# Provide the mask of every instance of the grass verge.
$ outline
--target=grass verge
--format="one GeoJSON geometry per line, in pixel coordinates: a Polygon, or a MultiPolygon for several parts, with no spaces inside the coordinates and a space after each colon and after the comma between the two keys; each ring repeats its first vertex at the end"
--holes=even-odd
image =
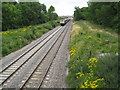
{"type": "Polygon", "coordinates": [[[10,54],[10,53],[15,51],[30,43],[31,41],[36,39],[40,37],[44,34],[50,30],[51,30],[60,24],[58,24],[58,23],[54,21],[51,21],[44,24],[38,25],[31,26],[33,25],[31,25],[27,27],[14,30],[10,31],[1,32],[0,34],[2,35],[2,55],[0,57],[6,56],[6,55],[10,54]]]}
{"type": "Polygon", "coordinates": [[[67,82],[70,88],[117,88],[118,86],[118,55],[115,54],[118,53],[118,34],[116,33],[113,34],[112,32],[105,32],[107,31],[103,29],[101,30],[97,30],[100,29],[100,28],[96,26],[94,28],[94,25],[88,24],[90,22],[84,21],[76,21],[78,22],[74,22],[73,27],[71,34],[71,41],[69,46],[70,60],[67,65],[69,68],[69,73],[66,78],[66,82],[67,82]]]}

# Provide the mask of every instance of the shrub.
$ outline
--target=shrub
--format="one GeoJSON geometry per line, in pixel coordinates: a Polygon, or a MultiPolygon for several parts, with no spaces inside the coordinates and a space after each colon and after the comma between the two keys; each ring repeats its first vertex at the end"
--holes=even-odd
{"type": "Polygon", "coordinates": [[[73,26],[73,30],[74,30],[74,25],[77,25],[75,26],[80,27],[79,29],[75,29],[76,30],[80,33],[75,35],[72,34],[75,34],[72,30],[71,35],[72,37],[69,46],[70,60],[67,65],[69,69],[69,73],[66,78],[66,82],[68,83],[69,87],[74,88],[117,88],[118,86],[118,70],[118,56],[114,55],[117,53],[118,53],[118,38],[115,33],[107,32],[103,29],[99,31],[98,28],[93,26],[94,28],[90,29],[90,24],[85,24],[89,22],[83,21],[78,21],[80,22],[75,22],[75,23],[73,26]],[[105,53],[111,56],[106,56],[104,55],[105,53]],[[100,56],[101,54],[105,56],[102,57],[100,56]],[[83,33],[84,31],[84,34],[81,34],[81,32],[83,33]]]}
{"type": "MultiPolygon", "coordinates": [[[[31,41],[41,37],[41,36],[50,30],[52,30],[54,28],[51,24],[51,22],[55,22],[54,21],[50,21],[50,22],[44,24],[38,25],[33,26],[31,25],[27,27],[22,28],[10,31],[1,32],[0,34],[2,35],[2,56],[5,56],[11,53],[12,52],[17,50],[30,43],[31,41]]],[[[57,26],[59,24],[57,23],[53,25],[57,26]]]]}

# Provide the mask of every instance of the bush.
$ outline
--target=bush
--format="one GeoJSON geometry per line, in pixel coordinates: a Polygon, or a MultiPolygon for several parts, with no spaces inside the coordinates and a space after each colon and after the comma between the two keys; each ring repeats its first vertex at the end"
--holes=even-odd
{"type": "Polygon", "coordinates": [[[117,88],[118,86],[118,70],[118,56],[114,55],[117,53],[118,53],[118,39],[117,34],[113,33],[107,32],[103,29],[100,31],[95,27],[93,25],[92,29],[90,29],[91,25],[85,23],[89,23],[86,21],[80,21],[78,22],[74,22],[73,28],[71,34],[71,39],[69,47],[70,60],[67,65],[69,68],[69,74],[66,78],[66,82],[67,82],[70,88],[117,88]],[[105,56],[101,57],[99,56],[104,54],[106,53],[111,56],[105,56]],[[77,30],[76,28],[77,25],[77,30]],[[77,32],[79,33],[74,33],[77,32]]]}
{"type": "MultiPolygon", "coordinates": [[[[31,41],[41,37],[42,35],[50,30],[52,30],[54,28],[51,24],[51,22],[55,22],[53,21],[49,22],[44,24],[38,25],[33,26],[31,25],[27,27],[22,28],[10,31],[1,32],[0,34],[2,34],[2,42],[3,40],[2,45],[2,56],[5,56],[11,53],[12,52],[17,50],[30,43],[31,41]]],[[[54,25],[56,26],[60,24],[56,23],[54,25]]]]}

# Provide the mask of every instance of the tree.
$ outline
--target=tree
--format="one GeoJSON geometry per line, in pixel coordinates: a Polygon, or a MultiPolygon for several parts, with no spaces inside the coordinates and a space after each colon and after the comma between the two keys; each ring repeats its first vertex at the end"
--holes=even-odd
{"type": "Polygon", "coordinates": [[[120,10],[120,2],[100,2],[102,3],[98,2],[90,2],[89,0],[88,5],[88,7],[83,8],[75,7],[74,15],[74,19],[77,20],[86,19],[95,23],[98,24],[102,25],[102,26],[111,28],[116,29],[120,28],[120,21],[119,23],[120,16],[119,18],[120,10]]]}
{"type": "Polygon", "coordinates": [[[54,20],[58,18],[58,16],[55,12],[55,8],[51,5],[49,9],[48,10],[48,20],[54,20]]]}
{"type": "Polygon", "coordinates": [[[20,16],[21,14],[20,10],[16,8],[14,4],[7,3],[3,3],[2,8],[2,29],[4,30],[18,28],[19,27],[18,23],[19,25],[19,19],[22,17],[20,16]]]}
{"type": "Polygon", "coordinates": [[[54,13],[55,9],[52,5],[51,5],[49,9],[48,8],[48,13],[54,13]]]}
{"type": "Polygon", "coordinates": [[[43,18],[43,22],[47,22],[48,21],[47,14],[46,6],[43,4],[41,4],[41,18],[43,18]]]}
{"type": "Polygon", "coordinates": [[[83,15],[82,11],[83,13],[83,9],[78,8],[80,7],[75,7],[74,15],[74,19],[77,21],[83,19],[84,19],[83,15]]]}
{"type": "Polygon", "coordinates": [[[22,2],[18,3],[14,2],[9,2],[7,3],[3,3],[2,8],[2,30],[14,29],[19,28],[25,26],[32,25],[41,24],[46,22],[50,20],[54,20],[58,18],[58,16],[55,12],[55,9],[52,5],[49,9],[47,13],[46,6],[43,4],[41,4],[37,2],[22,2]]]}

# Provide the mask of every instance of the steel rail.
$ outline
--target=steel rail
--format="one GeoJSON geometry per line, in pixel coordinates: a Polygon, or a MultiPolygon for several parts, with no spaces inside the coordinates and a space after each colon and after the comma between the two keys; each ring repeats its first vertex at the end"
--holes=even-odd
{"type": "MultiPolygon", "coordinates": [[[[25,55],[33,49],[43,41],[54,32],[51,32],[50,34],[45,37],[39,42],[38,42],[26,51],[19,56],[12,62],[6,66],[4,66],[6,67],[1,70],[3,71],[0,71],[0,74],[3,72],[12,65],[25,55]]],[[[60,28],[55,28],[55,30],[57,30],[62,27],[58,27],[60,28]]]]}
{"type": "Polygon", "coordinates": [[[24,80],[23,86],[22,84],[20,88],[22,88],[19,90],[22,90],[25,86],[27,82],[29,82],[30,79],[35,72],[38,68],[38,66],[39,68],[46,56],[50,51],[56,43],[62,34],[65,32],[65,33],[62,39],[58,49],[57,50],[55,55],[54,56],[52,61],[50,62],[46,72],[45,71],[45,75],[43,77],[42,81],[41,81],[39,86],[37,87],[40,87],[42,85],[43,81],[45,78],[45,77],[47,74],[50,68],[50,66],[51,66],[53,61],[57,54],[57,52],[58,52],[61,45],[64,39],[66,34],[69,27],[67,29],[65,28],[61,34],[54,43],[51,47],[47,53],[43,58],[39,64],[38,64],[34,70],[26,80],[25,82],[24,80]]]}
{"type": "MultiPolygon", "coordinates": [[[[34,55],[35,55],[35,53],[37,53],[41,48],[42,47],[55,35],[61,28],[59,28],[58,30],[57,28],[57,32],[56,30],[54,34],[52,32],[53,36],[46,41],[36,52],[35,50],[34,54],[33,54],[24,62],[14,71],[11,73],[13,74],[11,74],[3,81],[2,81],[1,85],[3,85],[15,72],[21,68],[21,66],[22,66],[34,55]]],[[[35,48],[37,46],[36,44],[35,48]]],[[[7,70],[9,68],[8,66],[7,70]]],[[[43,40],[44,41],[46,38],[43,40]]],[[[49,36],[50,36],[50,35],[49,34],[49,36]]],[[[47,38],[48,38],[48,37],[47,36],[47,38]]],[[[39,42],[39,44],[40,44],[40,43],[39,42]]],[[[26,54],[25,53],[25,55],[26,55],[26,54]]],[[[20,59],[20,58],[19,57],[19,59],[20,59]]],[[[17,59],[17,61],[18,61],[18,60],[17,59]]],[[[12,65],[13,65],[13,64],[12,63],[12,65]]],[[[10,64],[10,66],[11,66],[11,65],[10,64]]],[[[3,72],[2,71],[2,73],[3,73],[3,72]]]]}
{"type": "Polygon", "coordinates": [[[68,28],[65,33],[63,39],[61,40],[61,44],[59,46],[59,48],[58,48],[53,60],[51,61],[49,67],[48,67],[46,72],[44,76],[43,75],[43,79],[39,85],[39,88],[37,89],[40,89],[46,76],[48,73],[53,62],[61,46],[65,37],[67,33],[67,30],[69,30],[70,27],[68,27],[68,28]]]}

